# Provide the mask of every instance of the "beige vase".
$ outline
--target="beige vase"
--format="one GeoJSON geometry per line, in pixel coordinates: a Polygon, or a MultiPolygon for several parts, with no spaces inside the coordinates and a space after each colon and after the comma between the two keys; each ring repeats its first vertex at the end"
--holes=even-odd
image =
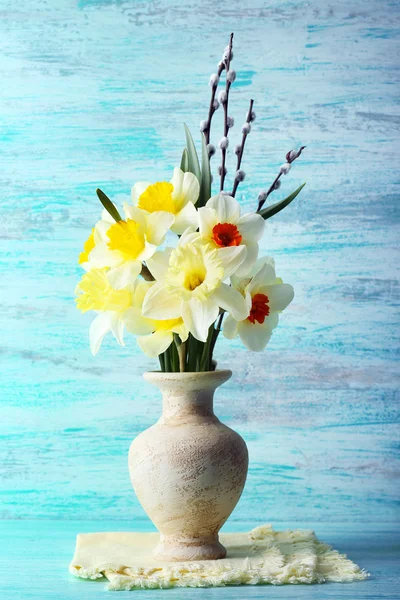
{"type": "Polygon", "coordinates": [[[218,532],[237,504],[245,484],[248,466],[248,454],[245,442],[237,433],[219,421],[213,411],[213,397],[215,389],[231,377],[231,371],[219,370],[212,372],[188,373],[173,373],[151,372],[144,374],[144,378],[161,390],[163,399],[163,413],[158,422],[137,436],[131,444],[129,455],[129,469],[134,490],[144,509],[160,532],[160,541],[154,552],[155,559],[170,561],[195,561],[224,558],[227,552],[218,539],[218,532]]]}

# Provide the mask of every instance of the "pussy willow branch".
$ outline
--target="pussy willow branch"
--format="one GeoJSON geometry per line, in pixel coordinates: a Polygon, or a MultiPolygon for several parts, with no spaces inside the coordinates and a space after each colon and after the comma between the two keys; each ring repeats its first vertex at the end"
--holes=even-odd
{"type": "MultiPolygon", "coordinates": [[[[263,199],[259,201],[258,205],[257,212],[261,210],[261,209],[265,203],[269,195],[274,191],[276,183],[278,182],[283,173],[282,169],[280,171],[269,188],[266,194],[263,198],[263,199]]],[[[291,164],[300,156],[302,151],[305,147],[306,146],[302,146],[298,152],[292,159],[288,158],[290,154],[290,152],[289,151],[286,157],[288,163],[291,164]]]]}
{"type": "MultiPolygon", "coordinates": [[[[212,118],[217,109],[214,106],[214,102],[216,97],[216,93],[218,88],[218,83],[215,84],[217,85],[213,85],[212,88],[209,108],[207,122],[207,126],[204,132],[205,140],[207,146],[210,142],[210,138],[211,124],[212,118]]],[[[221,61],[218,66],[218,70],[217,73],[219,79],[225,67],[224,61],[221,61]]]]}
{"type": "MultiPolygon", "coordinates": [[[[242,139],[239,152],[237,156],[237,161],[236,172],[240,170],[244,150],[245,144],[247,137],[248,133],[244,130],[242,135],[242,139]]],[[[249,108],[246,119],[246,123],[250,123],[252,119],[251,119],[254,102],[251,98],[249,108]]],[[[234,198],[240,181],[236,176],[235,178],[233,188],[233,189],[231,194],[234,198]]]]}
{"type": "MultiPolygon", "coordinates": [[[[224,137],[228,137],[229,128],[228,125],[228,114],[229,92],[231,84],[227,76],[226,81],[226,100],[223,104],[224,116],[224,137]]],[[[225,168],[227,148],[221,148],[222,156],[220,190],[221,192],[224,188],[225,174],[225,168]]],[[[232,52],[233,36],[231,32],[229,44],[229,48],[226,60],[226,75],[228,73],[230,66],[232,52]]]]}

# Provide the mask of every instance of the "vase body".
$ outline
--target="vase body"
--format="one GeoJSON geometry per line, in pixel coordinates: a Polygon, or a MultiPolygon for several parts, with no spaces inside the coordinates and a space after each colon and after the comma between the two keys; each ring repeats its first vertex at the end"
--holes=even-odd
{"type": "Polygon", "coordinates": [[[224,558],[227,552],[218,539],[218,532],[237,504],[245,484],[248,466],[248,454],[245,442],[237,433],[219,421],[213,411],[213,397],[215,389],[230,378],[231,371],[215,371],[195,373],[169,373],[155,372],[145,373],[144,378],[161,390],[163,399],[163,413],[158,422],[135,438],[131,445],[129,453],[129,470],[135,492],[144,509],[160,533],[160,541],[154,552],[155,559],[170,561],[205,560],[224,558]]]}

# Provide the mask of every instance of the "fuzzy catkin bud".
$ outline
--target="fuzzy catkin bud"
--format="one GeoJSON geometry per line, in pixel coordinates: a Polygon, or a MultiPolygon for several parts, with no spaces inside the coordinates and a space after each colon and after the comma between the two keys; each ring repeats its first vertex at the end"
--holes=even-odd
{"type": "Polygon", "coordinates": [[[200,123],[200,131],[203,132],[207,131],[208,127],[208,121],[206,120],[202,120],[200,123]]]}
{"type": "Polygon", "coordinates": [[[277,180],[274,185],[274,190],[276,190],[280,188],[281,186],[281,181],[279,180],[277,180]]]}
{"type": "Polygon", "coordinates": [[[247,122],[243,124],[242,129],[242,133],[246,135],[250,133],[251,129],[251,127],[250,123],[247,123],[247,122]]]}
{"type": "Polygon", "coordinates": [[[218,144],[218,145],[221,150],[225,150],[227,149],[229,145],[229,141],[228,137],[224,136],[225,137],[222,137],[218,144]]]}
{"type": "Polygon", "coordinates": [[[305,146],[301,146],[298,151],[293,149],[286,154],[286,158],[287,162],[291,163],[300,156],[305,146]]]}
{"type": "Polygon", "coordinates": [[[212,87],[217,87],[219,82],[219,78],[218,74],[214,73],[210,76],[209,85],[212,87]]]}
{"type": "Polygon", "coordinates": [[[254,122],[256,118],[256,114],[255,111],[251,111],[251,113],[249,113],[247,119],[248,117],[248,121],[253,122],[254,122]]]}
{"type": "Polygon", "coordinates": [[[215,98],[213,102],[213,108],[215,112],[218,108],[219,108],[220,104],[218,100],[218,99],[215,98]]]}
{"type": "Polygon", "coordinates": [[[226,79],[229,83],[233,83],[235,81],[236,77],[236,71],[233,70],[229,70],[226,75],[226,79]]]}
{"type": "Polygon", "coordinates": [[[241,170],[236,171],[235,178],[238,182],[243,182],[245,178],[246,174],[244,170],[240,169],[241,170]]]}
{"type": "Polygon", "coordinates": [[[236,145],[235,150],[235,155],[238,155],[236,156],[240,155],[241,151],[241,145],[236,145]]]}
{"type": "Polygon", "coordinates": [[[227,118],[227,124],[228,128],[232,128],[234,125],[234,118],[229,116],[227,118]]]}
{"type": "Polygon", "coordinates": [[[288,163],[284,163],[280,168],[280,173],[284,174],[285,175],[289,172],[291,167],[290,163],[286,162],[288,163]]]}
{"type": "Polygon", "coordinates": [[[227,95],[226,90],[222,90],[219,92],[218,99],[221,104],[225,104],[227,101],[227,95]]]}
{"type": "Polygon", "coordinates": [[[267,198],[267,191],[264,190],[260,192],[258,196],[258,201],[260,202],[264,202],[267,198]]]}
{"type": "MultiPolygon", "coordinates": [[[[218,169],[218,173],[221,177],[222,171],[222,166],[219,166],[218,169]]],[[[224,175],[228,174],[227,173],[227,169],[225,167],[224,171],[224,175]]]]}
{"type": "Polygon", "coordinates": [[[214,145],[209,143],[207,146],[207,148],[208,156],[211,157],[215,154],[216,150],[214,145]]]}

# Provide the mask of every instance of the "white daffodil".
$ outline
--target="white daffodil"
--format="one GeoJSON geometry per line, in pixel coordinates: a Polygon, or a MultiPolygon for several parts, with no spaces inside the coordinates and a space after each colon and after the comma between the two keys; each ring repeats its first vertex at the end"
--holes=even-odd
{"type": "Polygon", "coordinates": [[[123,320],[126,327],[129,332],[137,336],[137,341],[139,346],[146,355],[153,358],[156,357],[165,351],[173,341],[173,333],[178,334],[182,342],[185,342],[188,336],[188,331],[181,317],[164,320],[158,320],[146,318],[142,314],[142,306],[145,295],[154,284],[154,282],[147,282],[136,280],[134,288],[132,306],[125,311],[123,315],[123,320]]]}
{"type": "Polygon", "coordinates": [[[175,168],[171,181],[167,182],[163,181],[152,184],[148,182],[137,182],[132,189],[132,201],[135,206],[149,213],[164,211],[174,216],[173,223],[170,228],[175,233],[181,235],[187,228],[193,226],[196,230],[198,226],[198,215],[195,206],[199,196],[200,186],[197,177],[192,173],[188,172],[184,173],[180,168],[175,168]]]}
{"type": "Polygon", "coordinates": [[[237,270],[236,275],[245,275],[253,267],[258,255],[258,242],[262,237],[265,227],[265,221],[259,214],[251,213],[241,216],[240,205],[236,199],[226,194],[219,194],[209,199],[205,207],[199,208],[199,230],[201,238],[222,254],[229,249],[239,252],[243,245],[247,250],[246,258],[237,270]]]}
{"type": "Polygon", "coordinates": [[[290,303],[295,295],[291,285],[283,283],[281,279],[276,277],[273,259],[263,258],[258,261],[250,274],[245,279],[234,276],[230,279],[235,289],[239,291],[250,305],[250,312],[244,320],[238,319],[231,313],[225,320],[223,330],[225,338],[232,339],[239,335],[245,346],[250,350],[258,352],[265,348],[279,320],[278,313],[284,310],[290,303]]]}
{"type": "Polygon", "coordinates": [[[245,258],[246,250],[244,246],[237,252],[230,249],[222,255],[209,244],[204,243],[197,233],[186,233],[181,239],[176,249],[168,249],[162,252],[157,252],[146,264],[157,281],[148,291],[143,302],[143,315],[152,319],[174,319],[182,317],[184,324],[196,339],[206,342],[209,328],[218,316],[220,308],[227,310],[239,320],[244,319],[248,314],[249,308],[243,295],[223,281],[232,275],[245,258]]]}
{"type": "Polygon", "coordinates": [[[118,222],[114,221],[107,211],[103,211],[102,220],[97,223],[94,230],[93,236],[88,239],[79,260],[85,269],[100,268],[108,267],[107,277],[112,287],[116,289],[122,289],[133,282],[139,274],[142,268],[142,263],[154,254],[158,246],[163,243],[167,231],[175,218],[170,213],[161,211],[150,213],[124,203],[125,219],[118,222]]]}
{"type": "Polygon", "coordinates": [[[90,346],[92,354],[96,355],[100,348],[103,339],[106,334],[111,331],[120,345],[124,345],[123,337],[124,323],[123,316],[126,310],[132,305],[133,299],[133,290],[132,285],[125,289],[114,289],[110,284],[107,275],[107,269],[98,269],[94,268],[83,275],[75,290],[77,295],[76,302],[77,307],[82,313],[93,310],[99,313],[91,323],[89,332],[90,346]]]}

